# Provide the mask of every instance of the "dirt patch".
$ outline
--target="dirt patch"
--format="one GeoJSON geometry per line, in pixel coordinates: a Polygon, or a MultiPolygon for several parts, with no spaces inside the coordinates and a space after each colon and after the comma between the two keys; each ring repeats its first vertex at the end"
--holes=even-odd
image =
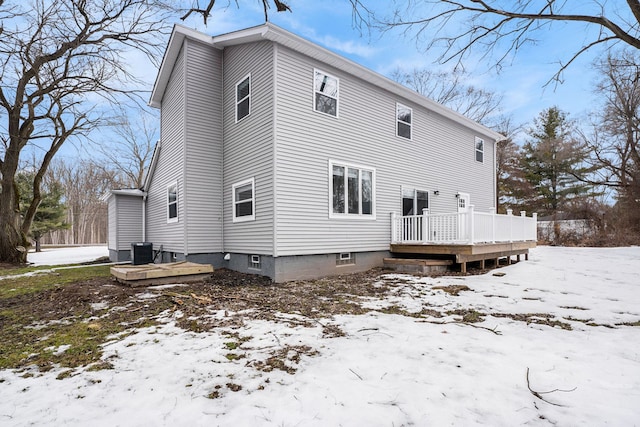
{"type": "Polygon", "coordinates": [[[451,295],[455,296],[459,296],[459,293],[463,291],[471,291],[471,290],[468,286],[464,285],[449,285],[447,286],[436,286],[432,287],[432,289],[437,290],[441,290],[451,295]]]}

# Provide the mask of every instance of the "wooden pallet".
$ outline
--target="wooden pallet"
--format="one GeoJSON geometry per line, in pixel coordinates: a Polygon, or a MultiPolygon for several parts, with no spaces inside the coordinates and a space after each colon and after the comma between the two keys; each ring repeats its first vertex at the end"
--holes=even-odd
{"type": "Polygon", "coordinates": [[[180,262],[157,264],[114,266],[110,268],[111,274],[115,277],[118,282],[134,287],[147,286],[176,283],[186,283],[205,280],[213,271],[213,266],[206,264],[201,264],[185,261],[180,262]]]}

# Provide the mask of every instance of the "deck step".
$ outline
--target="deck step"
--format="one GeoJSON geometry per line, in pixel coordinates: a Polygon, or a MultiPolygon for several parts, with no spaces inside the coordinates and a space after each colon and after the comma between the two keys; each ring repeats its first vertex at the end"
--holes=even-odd
{"type": "Polygon", "coordinates": [[[384,258],[383,263],[384,267],[392,269],[399,272],[421,273],[442,272],[447,271],[448,267],[454,264],[453,260],[439,259],[419,259],[397,258],[384,258]]]}

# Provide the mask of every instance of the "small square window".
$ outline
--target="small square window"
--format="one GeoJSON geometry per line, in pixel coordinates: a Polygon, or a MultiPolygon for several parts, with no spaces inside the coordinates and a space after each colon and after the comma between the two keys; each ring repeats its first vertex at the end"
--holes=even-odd
{"type": "Polygon", "coordinates": [[[238,222],[254,220],[255,218],[255,183],[253,178],[233,185],[232,188],[233,222],[238,222]]]}
{"type": "Polygon", "coordinates": [[[177,181],[168,185],[167,190],[167,222],[178,222],[178,204],[177,181]]]}
{"type": "Polygon", "coordinates": [[[336,264],[337,266],[344,265],[354,265],[355,263],[355,253],[338,253],[340,254],[336,254],[336,264]]]}
{"type": "Polygon", "coordinates": [[[319,112],[338,117],[338,112],[339,79],[336,78],[318,70],[314,70],[314,110],[319,112]]]}
{"type": "Polygon", "coordinates": [[[477,162],[483,163],[484,159],[484,140],[480,138],[476,137],[475,140],[475,158],[477,162]]]}
{"type": "Polygon", "coordinates": [[[406,138],[411,140],[412,126],[412,109],[403,105],[398,103],[396,106],[397,136],[406,138]]]}
{"type": "Polygon", "coordinates": [[[251,76],[247,75],[243,80],[236,84],[236,123],[242,119],[250,114],[251,92],[251,76]]]}
{"type": "Polygon", "coordinates": [[[249,263],[248,267],[254,269],[261,269],[261,259],[260,255],[250,255],[249,258],[249,263]]]}

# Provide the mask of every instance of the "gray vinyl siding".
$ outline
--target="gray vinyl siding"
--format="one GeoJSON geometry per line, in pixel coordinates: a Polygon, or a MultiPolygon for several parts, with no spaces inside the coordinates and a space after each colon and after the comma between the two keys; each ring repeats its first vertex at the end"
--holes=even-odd
{"type": "Polygon", "coordinates": [[[108,219],[108,249],[118,250],[117,239],[117,201],[116,196],[112,194],[108,199],[108,213],[107,211],[108,219]]]}
{"type": "Polygon", "coordinates": [[[471,202],[479,210],[487,210],[494,205],[493,188],[493,140],[480,134],[485,141],[485,164],[475,162],[475,133],[457,123],[391,93],[278,45],[276,79],[277,109],[275,157],[277,166],[275,172],[277,203],[276,239],[278,256],[358,251],[388,250],[390,242],[390,212],[401,214],[401,186],[430,190],[431,209],[435,212],[456,212],[456,192],[471,193],[471,202]],[[361,218],[329,219],[329,159],[376,169],[376,219],[361,218]],[[315,67],[339,78],[339,118],[328,116],[313,110],[313,71],[315,67]],[[396,101],[413,108],[412,141],[396,136],[396,101]],[[441,195],[433,196],[433,190],[438,190],[441,195]]]}
{"type": "Polygon", "coordinates": [[[117,247],[113,249],[122,250],[131,250],[131,243],[140,242],[142,239],[142,197],[134,196],[115,196],[117,203],[118,224],[117,233],[117,247]]]}
{"type": "Polygon", "coordinates": [[[222,235],[223,202],[222,197],[222,149],[223,143],[222,120],[222,51],[193,40],[186,39],[186,48],[188,65],[185,78],[186,88],[185,119],[185,148],[186,164],[184,182],[186,197],[183,197],[186,226],[187,253],[223,252],[222,235]]]}
{"type": "Polygon", "coordinates": [[[260,42],[225,48],[224,53],[224,182],[223,188],[224,204],[224,251],[229,252],[270,255],[273,251],[273,217],[274,213],[273,170],[273,50],[271,42],[260,42]],[[232,185],[251,178],[255,179],[255,221],[233,222],[232,185]],[[235,123],[235,84],[251,73],[251,104],[250,115],[235,123]]]}
{"type": "Polygon", "coordinates": [[[184,156],[183,151],[185,128],[185,101],[184,78],[185,51],[184,46],[176,61],[162,101],[161,114],[161,145],[157,165],[148,187],[147,210],[147,241],[153,243],[154,249],[158,249],[162,245],[164,251],[184,253],[184,243],[185,233],[184,229],[185,209],[184,197],[185,193],[183,174],[184,168],[184,156]],[[167,223],[167,185],[177,181],[178,193],[178,221],[173,223],[167,223]]]}

